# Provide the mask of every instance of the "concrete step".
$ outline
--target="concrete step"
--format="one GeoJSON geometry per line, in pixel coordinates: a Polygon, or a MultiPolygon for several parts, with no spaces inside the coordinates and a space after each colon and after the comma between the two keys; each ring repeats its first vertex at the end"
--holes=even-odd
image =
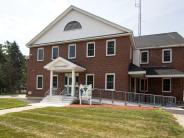
{"type": "Polygon", "coordinates": [[[50,96],[48,95],[47,97],[43,98],[41,102],[39,103],[43,103],[56,104],[67,104],[67,105],[72,103],[76,98],[77,97],[65,96],[57,96],[53,95],[55,96],[50,96]]]}

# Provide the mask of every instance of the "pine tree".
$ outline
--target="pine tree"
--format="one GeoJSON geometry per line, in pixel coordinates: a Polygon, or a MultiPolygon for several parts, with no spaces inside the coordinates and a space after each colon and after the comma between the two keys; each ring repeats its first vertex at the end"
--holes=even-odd
{"type": "Polygon", "coordinates": [[[4,65],[7,70],[7,78],[8,76],[7,83],[7,90],[10,91],[15,92],[15,90],[19,90],[21,86],[25,82],[24,77],[25,73],[25,59],[20,50],[19,51],[19,47],[15,41],[12,43],[11,43],[7,41],[4,46],[5,46],[6,50],[5,55],[6,53],[6,63],[4,65]]]}

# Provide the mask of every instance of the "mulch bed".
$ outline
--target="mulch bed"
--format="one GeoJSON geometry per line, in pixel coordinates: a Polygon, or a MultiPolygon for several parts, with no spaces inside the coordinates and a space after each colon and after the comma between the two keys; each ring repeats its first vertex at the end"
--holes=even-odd
{"type": "Polygon", "coordinates": [[[110,108],[114,109],[129,110],[156,110],[160,109],[157,107],[153,107],[139,106],[125,106],[121,105],[123,106],[117,105],[104,104],[98,105],[93,105],[89,106],[91,105],[85,105],[73,104],[65,107],[78,108],[110,108]]]}

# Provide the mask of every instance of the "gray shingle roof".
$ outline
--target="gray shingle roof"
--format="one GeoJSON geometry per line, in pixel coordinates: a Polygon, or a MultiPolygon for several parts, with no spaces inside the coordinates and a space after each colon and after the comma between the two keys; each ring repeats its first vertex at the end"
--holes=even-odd
{"type": "Polygon", "coordinates": [[[155,34],[151,35],[147,35],[136,37],[135,38],[136,48],[150,48],[159,47],[180,44],[178,45],[183,45],[184,47],[184,39],[181,35],[176,32],[171,32],[171,33],[155,34]]]}
{"type": "Polygon", "coordinates": [[[129,72],[142,71],[146,71],[140,67],[137,66],[131,63],[130,62],[128,70],[129,72]]]}
{"type": "Polygon", "coordinates": [[[184,72],[178,70],[173,68],[165,67],[147,67],[143,68],[146,70],[146,75],[184,75],[184,72]]]}

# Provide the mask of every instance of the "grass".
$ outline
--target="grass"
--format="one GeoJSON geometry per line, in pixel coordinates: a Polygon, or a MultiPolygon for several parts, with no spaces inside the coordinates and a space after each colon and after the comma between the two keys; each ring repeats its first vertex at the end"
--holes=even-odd
{"type": "Polygon", "coordinates": [[[37,109],[15,113],[5,114],[7,115],[0,116],[0,137],[7,138],[21,138],[30,137],[39,138],[46,137],[51,138],[60,137],[64,138],[73,137],[92,137],[99,138],[97,137],[112,138],[121,138],[119,137],[128,138],[141,137],[168,138],[183,137],[184,133],[184,129],[180,126],[176,122],[172,115],[164,111],[160,110],[153,110],[149,111],[143,110],[118,110],[107,108],[69,108],[49,107],[45,108],[37,109]]]}
{"type": "Polygon", "coordinates": [[[17,99],[9,98],[0,98],[0,110],[5,109],[19,107],[26,106],[28,103],[25,102],[17,99]]]}

